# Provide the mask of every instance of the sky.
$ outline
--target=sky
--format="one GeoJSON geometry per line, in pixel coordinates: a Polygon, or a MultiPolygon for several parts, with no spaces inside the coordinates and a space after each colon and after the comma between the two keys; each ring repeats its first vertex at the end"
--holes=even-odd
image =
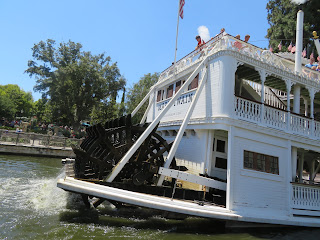
{"type": "MultiPolygon", "coordinates": [[[[121,75],[127,79],[127,87],[131,87],[147,73],[163,72],[174,61],[179,0],[66,0],[45,1],[41,0],[18,0],[14,1],[0,0],[0,28],[2,33],[0,43],[0,85],[16,84],[25,91],[32,93],[34,100],[41,98],[41,93],[32,91],[37,81],[24,72],[28,67],[28,60],[32,60],[32,47],[41,41],[52,39],[58,43],[71,41],[81,43],[84,51],[90,51],[94,55],[104,53],[111,58],[112,62],[117,62],[121,75]]],[[[177,60],[194,50],[197,43],[195,38],[201,25],[207,28],[211,37],[219,33],[221,28],[225,28],[227,33],[234,35],[240,34],[242,40],[246,34],[251,34],[250,43],[263,48],[268,48],[268,41],[265,37],[269,27],[266,7],[268,0],[185,0],[184,13],[184,18],[179,20],[177,60]]]]}

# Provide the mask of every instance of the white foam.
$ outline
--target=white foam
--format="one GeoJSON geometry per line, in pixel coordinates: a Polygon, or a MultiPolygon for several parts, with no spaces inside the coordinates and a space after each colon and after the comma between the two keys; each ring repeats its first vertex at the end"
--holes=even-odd
{"type": "Polygon", "coordinates": [[[61,210],[65,209],[66,204],[67,200],[67,192],[61,189],[56,186],[57,180],[64,177],[64,170],[61,170],[60,174],[55,178],[31,178],[26,180],[26,178],[4,178],[0,179],[0,200],[3,206],[7,206],[11,208],[22,209],[33,209],[42,214],[51,214],[61,210]]]}

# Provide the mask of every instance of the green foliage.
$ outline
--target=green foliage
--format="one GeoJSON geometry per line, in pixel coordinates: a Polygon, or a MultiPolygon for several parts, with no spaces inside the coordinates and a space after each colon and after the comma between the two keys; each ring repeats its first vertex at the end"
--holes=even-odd
{"type": "Polygon", "coordinates": [[[0,129],[9,130],[16,130],[16,128],[9,127],[5,126],[0,126],[0,129]]]}
{"type": "Polygon", "coordinates": [[[64,124],[71,125],[75,130],[79,129],[81,120],[86,120],[95,108],[101,109],[101,103],[105,109],[110,105],[110,102],[115,101],[119,91],[123,90],[126,82],[121,76],[116,63],[111,63],[111,58],[103,54],[93,55],[89,52],[82,51],[82,44],[70,41],[67,43],[62,43],[56,48],[54,40],[49,39],[45,42],[41,41],[32,48],[33,53],[32,56],[34,60],[30,60],[26,71],[31,76],[36,77],[36,85],[34,89],[42,93],[49,100],[45,104],[50,106],[49,108],[52,115],[48,117],[64,124]]]}
{"type": "Polygon", "coordinates": [[[30,92],[26,92],[20,89],[19,85],[9,84],[7,85],[0,85],[0,116],[4,117],[8,119],[14,119],[15,115],[17,117],[25,116],[23,117],[30,117],[32,116],[33,104],[33,98],[31,93],[30,92]]]}
{"type": "Polygon", "coordinates": [[[9,98],[9,97],[0,93],[0,116],[10,120],[13,119],[16,112],[16,110],[14,104],[9,98]]]}
{"type": "MultiPolygon", "coordinates": [[[[159,77],[159,73],[155,73],[151,75],[151,73],[148,73],[141,78],[138,83],[134,84],[134,86],[128,90],[127,97],[126,105],[127,107],[127,113],[131,113],[135,108],[142,100],[148,93],[151,87],[157,82],[159,77]]],[[[140,122],[141,118],[142,118],[144,113],[146,110],[148,105],[148,101],[146,101],[146,102],[140,109],[136,114],[133,119],[133,122],[136,123],[140,122]]]]}
{"type": "Polygon", "coordinates": [[[300,6],[291,2],[291,0],[269,0],[266,7],[268,14],[267,19],[270,26],[266,37],[270,40],[268,41],[275,50],[278,45],[281,39],[282,40],[283,50],[287,50],[287,48],[291,42],[295,45],[296,25],[296,18],[297,12],[301,7],[304,12],[304,46],[310,43],[309,52],[310,52],[314,49],[314,45],[312,39],[312,32],[315,31],[320,30],[320,20],[319,16],[320,12],[320,0],[310,0],[304,4],[300,5],[300,6]]]}
{"type": "Polygon", "coordinates": [[[52,118],[51,109],[49,101],[45,98],[44,98],[37,100],[34,104],[34,106],[33,111],[39,122],[52,122],[52,118]]]}

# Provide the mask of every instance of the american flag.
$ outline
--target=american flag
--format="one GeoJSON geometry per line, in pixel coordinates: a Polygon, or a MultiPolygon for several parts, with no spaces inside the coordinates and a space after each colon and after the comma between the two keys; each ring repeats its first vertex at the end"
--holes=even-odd
{"type": "Polygon", "coordinates": [[[288,51],[291,52],[292,48],[292,41],[288,47],[288,51]]]}
{"type": "Polygon", "coordinates": [[[295,53],[296,49],[296,46],[293,46],[291,50],[291,53],[295,53]]]}
{"type": "Polygon", "coordinates": [[[273,52],[273,49],[271,45],[269,47],[269,51],[272,52],[273,52]]]}
{"type": "Polygon", "coordinates": [[[279,42],[278,47],[279,51],[283,50],[282,49],[282,41],[280,41],[280,44],[279,42]]]}
{"type": "Polygon", "coordinates": [[[183,16],[184,11],[183,13],[183,8],[185,4],[185,0],[180,0],[179,3],[179,15],[181,18],[182,20],[184,15],[183,16]]]}
{"type": "Polygon", "coordinates": [[[314,53],[312,52],[310,56],[310,60],[312,58],[314,58],[314,53]]]}
{"type": "Polygon", "coordinates": [[[306,48],[304,48],[304,50],[302,52],[302,57],[305,58],[306,56],[306,48]]]}

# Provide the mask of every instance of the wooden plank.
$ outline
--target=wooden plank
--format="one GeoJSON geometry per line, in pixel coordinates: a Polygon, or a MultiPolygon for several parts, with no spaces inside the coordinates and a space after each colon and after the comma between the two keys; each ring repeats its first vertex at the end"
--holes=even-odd
{"type": "Polygon", "coordinates": [[[225,182],[221,182],[210,178],[203,177],[188,173],[176,170],[160,167],[159,170],[159,174],[181,180],[194,183],[201,185],[207,186],[213,188],[222,190],[226,191],[226,184],[225,182]]]}

